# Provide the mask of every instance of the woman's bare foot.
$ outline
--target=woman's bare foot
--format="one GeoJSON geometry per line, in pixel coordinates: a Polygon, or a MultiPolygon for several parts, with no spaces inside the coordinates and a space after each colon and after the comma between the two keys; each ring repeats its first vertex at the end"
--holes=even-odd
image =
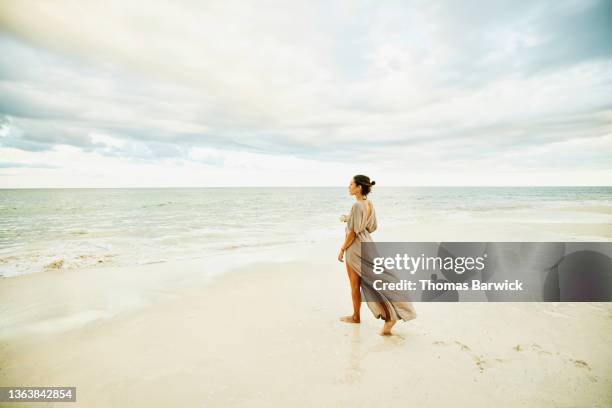
{"type": "Polygon", "coordinates": [[[389,320],[384,322],[383,328],[380,334],[384,336],[388,336],[392,335],[392,332],[391,331],[393,327],[397,322],[397,320],[389,320]]]}
{"type": "Polygon", "coordinates": [[[360,319],[361,318],[350,315],[352,316],[346,316],[340,317],[340,320],[344,322],[351,323],[360,323],[360,319]]]}

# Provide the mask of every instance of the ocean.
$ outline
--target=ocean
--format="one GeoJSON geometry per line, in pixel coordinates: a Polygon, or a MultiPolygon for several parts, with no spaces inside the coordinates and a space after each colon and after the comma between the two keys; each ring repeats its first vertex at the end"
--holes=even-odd
{"type": "MultiPolygon", "coordinates": [[[[111,189],[0,189],[0,276],[7,277],[59,268],[67,269],[102,266],[142,264],[199,258],[246,249],[268,248],[307,241],[315,241],[336,236],[341,244],[345,227],[337,218],[342,214],[347,214],[354,199],[348,195],[346,187],[253,187],[249,188],[155,188],[111,189]]],[[[610,215],[606,213],[554,211],[568,207],[612,205],[612,187],[376,187],[370,197],[375,204],[380,228],[386,225],[399,225],[431,221],[473,222],[485,219],[502,222],[556,222],[611,223],[610,215]]]]}

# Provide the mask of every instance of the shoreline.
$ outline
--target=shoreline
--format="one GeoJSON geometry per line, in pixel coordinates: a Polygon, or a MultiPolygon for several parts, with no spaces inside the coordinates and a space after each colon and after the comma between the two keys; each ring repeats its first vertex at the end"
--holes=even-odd
{"type": "MultiPolygon", "coordinates": [[[[174,296],[172,291],[191,286],[202,287],[213,282],[226,274],[263,263],[300,262],[306,261],[331,269],[345,266],[338,263],[336,249],[342,243],[340,238],[305,242],[270,248],[263,251],[243,250],[200,258],[134,265],[107,266],[78,269],[54,269],[28,274],[0,278],[0,297],[6,300],[1,307],[5,318],[0,321],[0,339],[24,329],[33,328],[41,331],[69,329],[92,321],[110,319],[124,312],[146,307],[167,296],[174,296]]],[[[573,234],[567,230],[574,228],[577,224],[566,227],[549,223],[534,224],[460,223],[446,223],[442,227],[433,221],[388,228],[383,225],[373,236],[377,242],[410,241],[456,242],[469,241],[586,241],[587,235],[573,234]]],[[[612,241],[612,225],[581,224],[581,231],[595,235],[593,241],[604,242],[612,241]]]]}

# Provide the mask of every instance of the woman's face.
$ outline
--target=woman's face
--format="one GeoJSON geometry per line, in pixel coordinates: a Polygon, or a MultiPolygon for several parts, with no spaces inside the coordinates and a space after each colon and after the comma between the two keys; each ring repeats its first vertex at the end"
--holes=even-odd
{"type": "Polygon", "coordinates": [[[361,186],[357,185],[354,180],[352,178],[348,189],[351,196],[352,195],[361,194],[361,186]]]}

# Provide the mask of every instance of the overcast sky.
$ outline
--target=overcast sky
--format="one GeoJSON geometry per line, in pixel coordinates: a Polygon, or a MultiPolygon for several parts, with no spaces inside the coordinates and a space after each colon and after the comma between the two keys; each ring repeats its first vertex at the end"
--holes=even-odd
{"type": "Polygon", "coordinates": [[[0,0],[0,187],[37,187],[343,185],[356,173],[369,174],[379,185],[609,185],[612,178],[612,2],[583,0],[525,1],[320,1],[166,1],[56,1],[0,0]]]}

